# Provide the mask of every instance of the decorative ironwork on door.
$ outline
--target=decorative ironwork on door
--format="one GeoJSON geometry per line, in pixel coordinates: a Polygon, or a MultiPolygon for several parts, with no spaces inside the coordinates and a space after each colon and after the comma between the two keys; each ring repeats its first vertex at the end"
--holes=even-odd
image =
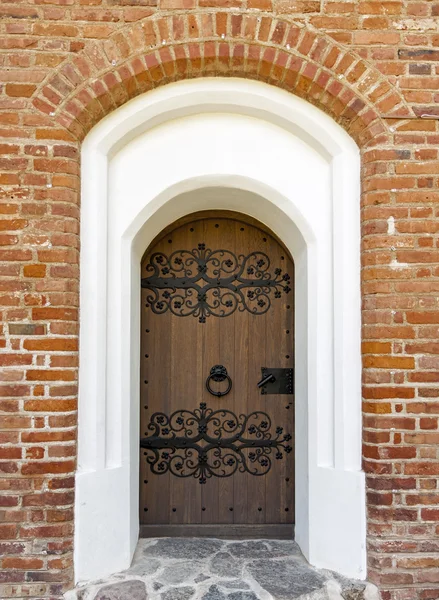
{"type": "Polygon", "coordinates": [[[140,446],[145,450],[146,460],[154,474],[164,474],[168,472],[180,478],[196,477],[202,485],[211,477],[229,477],[238,471],[257,476],[264,476],[271,469],[273,453],[275,459],[279,460],[292,451],[292,447],[287,443],[293,438],[290,434],[283,434],[283,427],[277,427],[271,432],[271,418],[264,412],[256,411],[249,414],[236,416],[232,411],[224,409],[214,410],[207,408],[206,403],[201,403],[199,409],[191,410],[177,410],[169,416],[161,412],[154,413],[147,428],[152,435],[140,439],[140,446]]]}
{"type": "Polygon", "coordinates": [[[236,256],[232,251],[223,249],[215,250],[208,249],[204,243],[199,243],[197,249],[187,250],[178,250],[169,255],[159,251],[153,254],[146,268],[150,275],[141,280],[142,288],[148,289],[146,304],[156,315],[168,311],[177,316],[191,316],[198,317],[200,323],[204,323],[209,315],[220,317],[228,316],[237,311],[247,311],[256,315],[262,315],[269,310],[272,300],[290,292],[290,276],[279,268],[270,273],[270,260],[266,253],[255,251],[246,256],[242,255],[236,256]]]}
{"type": "Polygon", "coordinates": [[[211,369],[209,375],[206,380],[206,388],[208,392],[212,395],[217,397],[221,397],[227,395],[230,391],[232,387],[232,381],[228,373],[226,368],[222,365],[214,365],[211,369]],[[223,391],[216,391],[211,388],[210,381],[212,380],[218,382],[222,382],[227,380],[227,388],[223,391]]]}

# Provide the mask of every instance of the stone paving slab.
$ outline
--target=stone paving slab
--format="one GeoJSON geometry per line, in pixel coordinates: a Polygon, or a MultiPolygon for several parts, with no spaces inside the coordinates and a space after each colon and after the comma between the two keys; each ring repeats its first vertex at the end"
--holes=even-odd
{"type": "Polygon", "coordinates": [[[349,580],[335,573],[311,567],[304,558],[296,542],[284,540],[224,540],[205,538],[157,538],[139,540],[131,567],[125,571],[113,575],[103,580],[82,584],[65,594],[65,600],[375,600],[379,600],[379,594],[375,586],[358,581],[349,580]]]}

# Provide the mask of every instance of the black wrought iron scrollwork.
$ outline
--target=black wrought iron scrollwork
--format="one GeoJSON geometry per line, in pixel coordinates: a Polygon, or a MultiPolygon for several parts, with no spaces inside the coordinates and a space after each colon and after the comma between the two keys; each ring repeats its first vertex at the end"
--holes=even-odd
{"type": "Polygon", "coordinates": [[[229,316],[237,310],[259,315],[266,313],[271,305],[272,297],[277,298],[290,292],[290,276],[279,268],[275,269],[273,274],[269,273],[270,259],[265,253],[257,251],[251,253],[247,256],[241,255],[237,256],[229,250],[222,249],[216,250],[207,249],[204,243],[200,243],[195,250],[177,250],[169,256],[161,252],[154,252],[146,269],[149,275],[141,280],[142,287],[148,289],[147,304],[155,314],[162,314],[168,311],[177,316],[197,316],[202,324],[209,315],[220,317],[229,316]]]}
{"type": "Polygon", "coordinates": [[[236,471],[258,476],[264,475],[271,469],[273,456],[279,460],[292,451],[292,447],[288,443],[292,439],[290,434],[283,434],[283,427],[277,427],[271,432],[271,419],[265,412],[257,411],[237,417],[232,411],[224,409],[214,410],[201,403],[199,409],[191,410],[177,410],[169,416],[161,412],[152,414],[148,429],[151,435],[140,439],[140,446],[145,450],[146,460],[154,474],[170,473],[181,478],[196,477],[202,485],[211,477],[231,477],[236,471]]]}
{"type": "Polygon", "coordinates": [[[227,395],[231,391],[232,385],[232,381],[228,373],[226,368],[222,365],[214,365],[211,369],[208,377],[206,380],[206,388],[210,394],[215,396],[220,397],[227,395]],[[228,381],[227,388],[223,391],[218,391],[212,390],[210,384],[210,380],[217,382],[222,382],[226,380],[228,381]]]}

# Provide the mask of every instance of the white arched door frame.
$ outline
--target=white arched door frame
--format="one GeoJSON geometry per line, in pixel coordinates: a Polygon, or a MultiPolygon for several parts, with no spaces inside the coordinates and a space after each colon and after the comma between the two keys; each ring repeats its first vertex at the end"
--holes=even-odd
{"type": "Polygon", "coordinates": [[[205,209],[225,209],[243,212],[265,223],[288,246],[296,265],[296,540],[312,565],[333,569],[352,577],[365,578],[365,490],[361,462],[361,420],[359,151],[353,140],[331,118],[297,97],[263,83],[239,79],[207,78],[170,84],[132,100],[98,123],[86,137],[82,150],[80,366],[78,470],[76,480],[75,535],[75,572],[77,581],[101,577],[129,566],[138,536],[139,342],[140,259],[148,244],[166,226],[186,214],[205,209]]]}

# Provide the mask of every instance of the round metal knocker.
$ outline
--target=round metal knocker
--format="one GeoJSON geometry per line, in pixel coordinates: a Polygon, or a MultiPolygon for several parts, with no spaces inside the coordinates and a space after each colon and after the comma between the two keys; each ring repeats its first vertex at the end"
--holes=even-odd
{"type": "Polygon", "coordinates": [[[206,388],[210,394],[215,396],[220,397],[227,395],[230,391],[232,387],[232,381],[230,377],[227,372],[227,369],[222,365],[215,365],[210,369],[210,374],[206,380],[206,388]],[[221,382],[226,380],[227,378],[228,384],[228,388],[224,391],[214,391],[210,386],[210,380],[217,382],[221,382]]]}

